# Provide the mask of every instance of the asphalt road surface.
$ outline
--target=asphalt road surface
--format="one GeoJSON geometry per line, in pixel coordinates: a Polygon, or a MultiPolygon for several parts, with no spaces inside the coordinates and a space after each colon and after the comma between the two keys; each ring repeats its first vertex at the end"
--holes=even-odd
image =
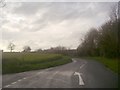
{"type": "Polygon", "coordinates": [[[20,73],[15,74],[3,75],[3,88],[117,88],[118,86],[118,78],[117,74],[114,73],[108,69],[103,65],[102,64],[97,62],[93,60],[86,60],[75,58],[74,58],[72,63],[69,63],[65,65],[49,68],[48,69],[38,70],[26,72],[20,73]]]}

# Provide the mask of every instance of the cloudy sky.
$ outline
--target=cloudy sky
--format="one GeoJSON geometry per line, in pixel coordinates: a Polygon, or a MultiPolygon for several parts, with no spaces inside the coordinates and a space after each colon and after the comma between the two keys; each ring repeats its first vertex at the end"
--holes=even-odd
{"type": "Polygon", "coordinates": [[[7,47],[10,42],[13,42],[16,46],[15,51],[21,51],[23,50],[23,46],[28,45],[34,50],[38,49],[39,48],[46,49],[52,47],[59,46],[64,46],[70,48],[77,48],[77,47],[81,42],[81,38],[83,38],[86,33],[93,27],[97,28],[101,26],[104,22],[110,19],[109,16],[112,7],[116,5],[116,3],[110,2],[98,2],[70,2],[53,2],[55,3],[47,2],[22,2],[24,3],[16,2],[11,2],[7,3],[6,4],[6,5],[2,10],[1,18],[2,22],[0,25],[2,32],[2,42],[0,42],[0,48],[4,50],[5,51],[7,51],[7,47]]]}

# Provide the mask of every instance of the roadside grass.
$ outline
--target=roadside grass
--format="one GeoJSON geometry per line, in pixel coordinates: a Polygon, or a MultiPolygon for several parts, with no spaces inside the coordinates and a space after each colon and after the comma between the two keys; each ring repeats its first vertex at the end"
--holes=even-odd
{"type": "Polygon", "coordinates": [[[87,57],[87,59],[93,59],[102,63],[108,68],[114,72],[116,73],[120,73],[118,69],[118,64],[119,60],[117,59],[113,59],[102,57],[87,57]]]}
{"type": "Polygon", "coordinates": [[[13,53],[5,52],[7,53],[3,53],[2,58],[2,73],[4,74],[15,73],[27,71],[34,70],[42,69],[56,66],[65,64],[71,62],[71,58],[70,57],[58,54],[48,54],[32,53],[27,53],[11,52],[13,53]]]}

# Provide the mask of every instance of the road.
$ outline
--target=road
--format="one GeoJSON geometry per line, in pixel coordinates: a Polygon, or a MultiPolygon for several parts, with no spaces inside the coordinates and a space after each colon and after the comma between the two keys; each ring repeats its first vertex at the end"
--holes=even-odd
{"type": "Polygon", "coordinates": [[[31,71],[20,73],[15,74],[3,75],[3,88],[117,88],[118,86],[118,78],[117,74],[114,73],[108,69],[103,65],[102,64],[97,62],[93,60],[86,60],[75,58],[74,58],[72,63],[69,63],[65,65],[54,67],[46,69],[40,70],[31,71]]]}

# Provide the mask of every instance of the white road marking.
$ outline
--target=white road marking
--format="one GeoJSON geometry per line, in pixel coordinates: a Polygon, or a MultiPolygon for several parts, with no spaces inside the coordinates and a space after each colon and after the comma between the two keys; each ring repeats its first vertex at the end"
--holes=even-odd
{"type": "Polygon", "coordinates": [[[3,87],[8,87],[12,85],[17,83],[18,82],[19,82],[28,78],[31,78],[32,77],[40,74],[44,72],[38,72],[37,74],[29,77],[25,77],[21,79],[17,80],[17,81],[3,87]]]}
{"type": "Polygon", "coordinates": [[[4,86],[7,87],[8,87],[17,83],[18,82],[22,81],[23,80],[28,78],[22,78],[24,79],[20,79],[15,82],[14,82],[9,85],[4,86]]]}
{"type": "Polygon", "coordinates": [[[87,63],[85,63],[81,65],[80,68],[81,70],[85,65],[87,63]]]}
{"type": "Polygon", "coordinates": [[[4,87],[8,87],[12,85],[7,85],[4,87]]]}
{"type": "Polygon", "coordinates": [[[12,82],[14,83],[10,83],[12,84],[16,84],[18,82],[12,82]]]}
{"type": "Polygon", "coordinates": [[[25,79],[27,78],[22,78],[25,79]]]}
{"type": "Polygon", "coordinates": [[[76,60],[72,59],[73,63],[78,62],[76,60]]]}
{"type": "Polygon", "coordinates": [[[43,72],[39,72],[35,75],[38,75],[42,73],[43,72]]]}
{"type": "Polygon", "coordinates": [[[19,79],[18,82],[22,81],[23,80],[19,79]]]}
{"type": "Polygon", "coordinates": [[[15,82],[14,82],[9,85],[7,85],[4,87],[8,87],[17,83],[18,82],[22,81],[23,79],[27,79],[25,78],[21,79],[20,79],[15,82]]]}
{"type": "Polygon", "coordinates": [[[80,69],[84,67],[86,65],[84,64],[80,66],[80,69]]]}
{"type": "Polygon", "coordinates": [[[75,72],[74,75],[78,75],[79,79],[79,85],[85,85],[81,76],[79,72],[75,72]]]}

